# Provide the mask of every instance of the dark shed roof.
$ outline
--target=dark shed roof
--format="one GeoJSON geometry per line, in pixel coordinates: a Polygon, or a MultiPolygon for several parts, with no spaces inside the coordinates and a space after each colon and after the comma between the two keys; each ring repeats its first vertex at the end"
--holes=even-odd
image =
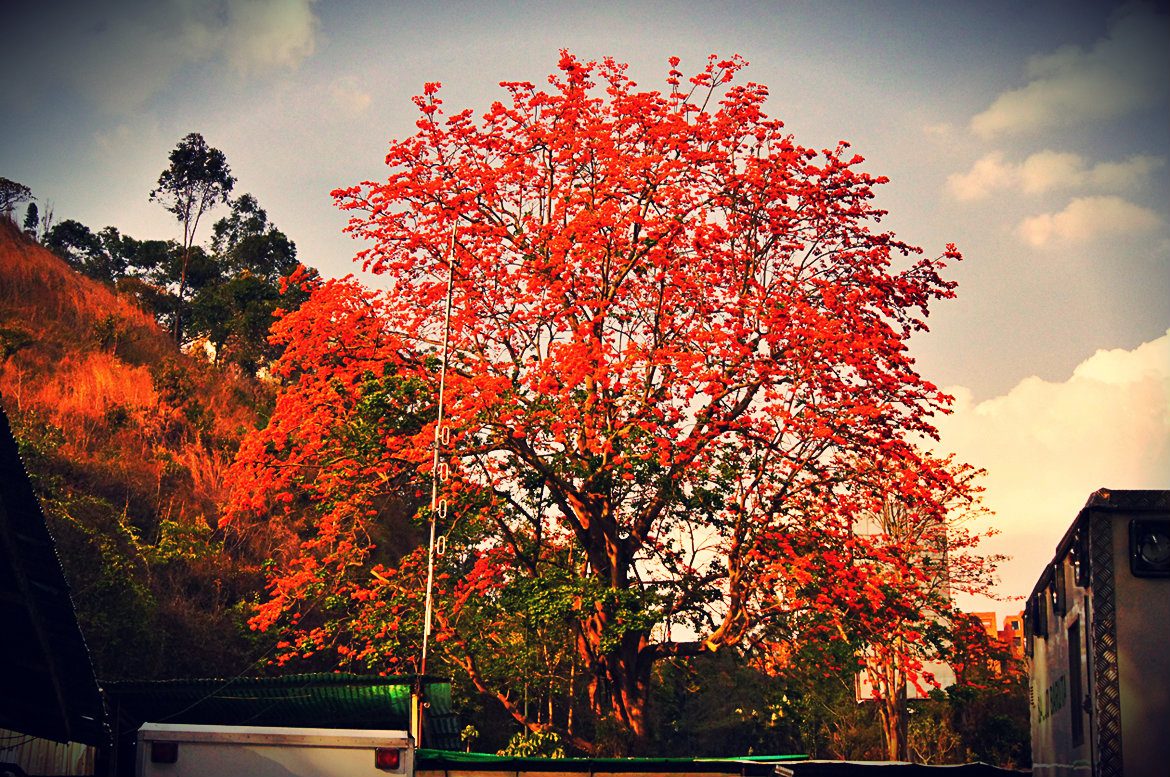
{"type": "Polygon", "coordinates": [[[5,636],[0,641],[0,727],[52,740],[100,744],[108,740],[102,701],[87,648],[77,622],[74,607],[51,536],[21,460],[6,416],[0,407],[0,626],[5,636]]]}

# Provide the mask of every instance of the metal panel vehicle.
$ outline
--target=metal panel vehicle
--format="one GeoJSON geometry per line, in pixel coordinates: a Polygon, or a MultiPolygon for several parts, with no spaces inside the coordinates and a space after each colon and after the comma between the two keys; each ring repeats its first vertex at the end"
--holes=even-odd
{"type": "Polygon", "coordinates": [[[140,777],[216,777],[220,775],[246,775],[253,777],[383,777],[387,775],[413,776],[414,743],[406,731],[171,724],[146,723],[139,729],[136,774],[140,777]]]}
{"type": "Polygon", "coordinates": [[[1057,548],[1057,552],[1032,591],[1025,610],[1025,636],[1030,678],[1033,774],[1041,777],[1070,775],[1164,777],[1170,768],[1170,579],[1170,491],[1114,491],[1102,489],[1092,494],[1057,548]]]}

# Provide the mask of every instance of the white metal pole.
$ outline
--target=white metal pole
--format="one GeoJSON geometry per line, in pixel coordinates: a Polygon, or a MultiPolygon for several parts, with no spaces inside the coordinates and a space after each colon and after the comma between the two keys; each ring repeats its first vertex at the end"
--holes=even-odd
{"type": "MultiPolygon", "coordinates": [[[[448,353],[450,334],[450,323],[453,300],[454,274],[455,229],[453,225],[448,256],[448,273],[438,399],[432,462],[432,486],[430,507],[427,577],[425,596],[424,625],[421,658],[419,668],[420,677],[426,674],[429,640],[432,627],[434,564],[436,537],[436,520],[439,510],[439,469],[444,417],[445,381],[448,364],[448,353]]],[[[416,746],[421,745],[421,731],[422,701],[416,698],[414,702],[415,710],[413,723],[416,746]]],[[[421,694],[421,678],[416,693],[421,694]]]]}

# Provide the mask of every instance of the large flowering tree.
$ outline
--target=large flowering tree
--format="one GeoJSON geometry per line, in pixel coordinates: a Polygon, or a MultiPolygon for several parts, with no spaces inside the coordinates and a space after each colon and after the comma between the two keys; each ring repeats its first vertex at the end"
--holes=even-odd
{"type": "Polygon", "coordinates": [[[327,282],[274,332],[287,348],[277,370],[286,380],[270,425],[244,446],[235,473],[234,524],[266,527],[276,558],[269,596],[254,623],[287,631],[286,658],[331,649],[344,658],[387,670],[416,669],[425,555],[384,527],[423,504],[433,471],[439,343],[443,340],[448,273],[454,277],[440,488],[445,507],[430,517],[448,548],[437,567],[436,660],[459,670],[533,730],[556,729],[572,737],[580,718],[569,705],[526,709],[517,692],[522,677],[568,693],[579,686],[594,717],[637,741],[644,737],[651,668],[664,657],[750,644],[784,611],[787,587],[777,580],[792,529],[856,509],[855,462],[881,460],[892,496],[928,506],[951,476],[914,447],[947,399],[917,373],[906,347],[934,301],[953,294],[940,272],[953,247],[932,259],[880,229],[872,178],[846,144],[819,152],[801,147],[763,110],[767,88],[735,80],[745,62],[713,58],[689,80],[672,59],[665,92],[639,89],[615,61],[581,62],[565,52],[548,86],[504,82],[506,97],[482,114],[444,112],[438,84],[425,85],[416,134],[389,145],[389,177],[333,193],[365,245],[357,259],[388,282],[387,292],[366,291],[352,281],[327,282]]]}

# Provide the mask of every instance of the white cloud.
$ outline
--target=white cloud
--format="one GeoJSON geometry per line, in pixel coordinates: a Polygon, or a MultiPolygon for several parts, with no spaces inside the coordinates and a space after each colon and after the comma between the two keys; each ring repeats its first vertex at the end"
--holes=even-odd
{"type": "Polygon", "coordinates": [[[1012,184],[1016,174],[1015,168],[1004,160],[1002,152],[991,152],[975,162],[971,170],[965,173],[954,173],[947,178],[947,188],[957,199],[966,201],[980,199],[990,196],[996,190],[1009,188],[1012,184]]]}
{"type": "Polygon", "coordinates": [[[127,111],[140,105],[163,88],[180,68],[191,62],[202,61],[212,56],[216,45],[214,32],[187,3],[175,1],[114,6],[100,5],[78,9],[77,14],[68,16],[60,45],[65,52],[63,65],[69,70],[64,75],[102,106],[115,112],[127,111]]]}
{"type": "Polygon", "coordinates": [[[1023,191],[1029,193],[1041,193],[1049,190],[1075,187],[1084,183],[1089,177],[1085,160],[1078,154],[1045,150],[1029,156],[1020,166],[1018,170],[1019,183],[1023,191]]]}
{"type": "Polygon", "coordinates": [[[1170,487],[1170,333],[1130,350],[1100,351],[1079,365],[1068,380],[1057,384],[1032,377],[1022,381],[1004,396],[976,403],[965,388],[949,389],[957,398],[955,413],[939,422],[942,446],[963,460],[987,469],[985,503],[998,514],[992,523],[1002,531],[987,547],[989,551],[1009,553],[1015,558],[1002,568],[1001,593],[1014,596],[1027,595],[1064,532],[1090,494],[1098,488],[1139,489],[1170,487]]]}
{"type": "Polygon", "coordinates": [[[372,97],[370,93],[362,89],[356,78],[349,76],[334,81],[330,86],[330,96],[336,108],[341,112],[351,117],[363,114],[372,102],[372,97]]]}
{"type": "Polygon", "coordinates": [[[1017,228],[1017,234],[1027,243],[1037,248],[1087,242],[1110,236],[1152,232],[1163,224],[1163,219],[1154,211],[1115,196],[1075,197],[1063,211],[1038,215],[1023,220],[1017,228]]]}
{"type": "Polygon", "coordinates": [[[1123,8],[1114,19],[1107,35],[1087,50],[1077,46],[1065,46],[1050,54],[1034,57],[1028,64],[1029,82],[1023,87],[1003,93],[984,111],[971,119],[971,130],[983,137],[1055,127],[1073,126],[1087,121],[1113,118],[1165,101],[1170,93],[1170,48],[1165,44],[1170,35],[1170,16],[1157,13],[1152,5],[1136,4],[1123,8]]]}
{"type": "Polygon", "coordinates": [[[1019,164],[1007,163],[1002,152],[994,151],[977,160],[968,172],[951,174],[947,181],[948,190],[959,200],[967,201],[987,198],[997,191],[1016,189],[1028,194],[1039,194],[1060,189],[1080,189],[1098,192],[1119,193],[1134,191],[1146,183],[1153,172],[1167,164],[1164,157],[1149,155],[1135,155],[1118,162],[1104,162],[1091,166],[1084,157],[1073,153],[1044,150],[1031,155],[1019,164]]]}
{"type": "Polygon", "coordinates": [[[1098,164],[1087,172],[1088,183],[1094,188],[1101,191],[1126,191],[1149,178],[1153,172],[1166,164],[1165,157],[1149,155],[1136,155],[1120,162],[1107,162],[1098,164]]]}
{"type": "Polygon", "coordinates": [[[248,73],[269,68],[294,68],[314,52],[318,23],[311,7],[314,0],[234,0],[228,4],[228,13],[222,49],[230,62],[241,72],[248,73]]]}

